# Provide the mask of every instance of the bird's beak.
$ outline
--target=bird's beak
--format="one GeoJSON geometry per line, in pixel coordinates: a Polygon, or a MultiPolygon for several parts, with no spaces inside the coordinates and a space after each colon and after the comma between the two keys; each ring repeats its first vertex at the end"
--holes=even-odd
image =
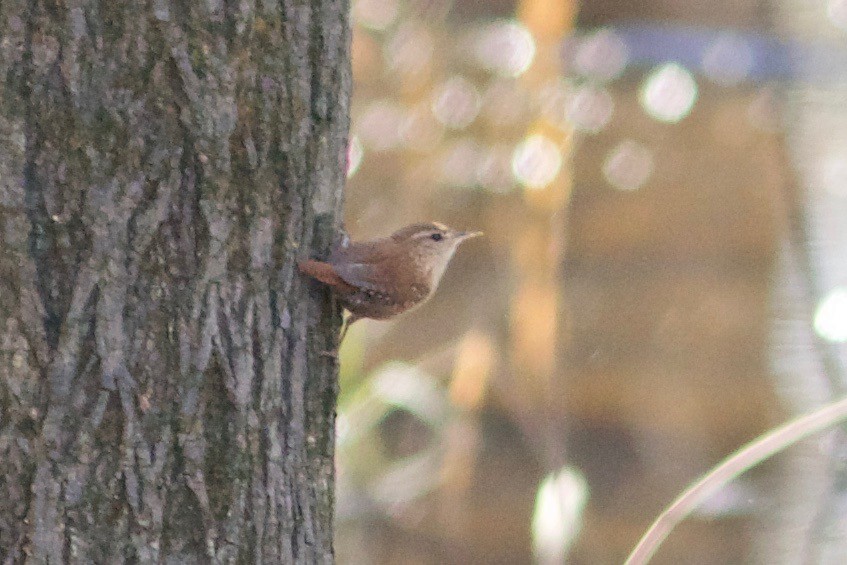
{"type": "Polygon", "coordinates": [[[462,240],[468,239],[484,235],[482,231],[476,231],[472,232],[457,232],[456,237],[457,239],[462,240]]]}

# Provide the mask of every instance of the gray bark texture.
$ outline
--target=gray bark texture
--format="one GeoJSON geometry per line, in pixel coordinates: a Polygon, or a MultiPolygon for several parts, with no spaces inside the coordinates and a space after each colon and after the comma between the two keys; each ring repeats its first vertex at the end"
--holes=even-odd
{"type": "Polygon", "coordinates": [[[334,349],[340,313],[326,293],[297,274],[295,259],[325,254],[339,228],[351,83],[347,0],[220,1],[4,0],[0,2],[0,531],[0,563],[326,563],[332,561],[334,415],[337,386],[337,362],[323,352],[334,349]]]}

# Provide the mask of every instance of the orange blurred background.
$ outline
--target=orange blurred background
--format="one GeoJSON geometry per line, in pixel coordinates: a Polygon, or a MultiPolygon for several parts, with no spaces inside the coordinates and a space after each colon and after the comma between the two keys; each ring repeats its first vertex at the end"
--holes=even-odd
{"type": "MultiPolygon", "coordinates": [[[[802,153],[812,139],[835,141],[825,128],[808,128],[815,107],[802,102],[810,91],[839,100],[840,46],[847,23],[847,2],[822,3],[820,9],[801,2],[605,0],[578,5],[570,0],[353,0],[353,66],[355,82],[346,206],[346,225],[354,240],[382,236],[409,222],[432,220],[487,233],[460,248],[435,298],[418,310],[391,322],[359,322],[344,342],[338,432],[337,555],[340,564],[621,563],[658,512],[692,481],[739,446],[777,423],[838,393],[826,364],[847,310],[815,311],[842,279],[822,267],[839,262],[823,252],[813,262],[808,237],[843,235],[816,231],[816,200],[807,193],[822,166],[830,184],[847,179],[847,151],[821,164],[802,153]],[[814,75],[822,57],[832,57],[832,72],[814,75]]],[[[833,541],[819,539],[827,489],[835,483],[828,442],[817,438],[789,451],[725,488],[675,531],[655,558],[656,563],[794,562],[833,541]]]]}

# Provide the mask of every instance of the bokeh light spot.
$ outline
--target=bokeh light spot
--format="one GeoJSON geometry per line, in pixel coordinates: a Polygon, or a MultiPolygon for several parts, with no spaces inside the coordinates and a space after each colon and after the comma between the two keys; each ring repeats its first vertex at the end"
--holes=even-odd
{"type": "Polygon", "coordinates": [[[442,183],[456,187],[472,187],[478,182],[476,173],[481,157],[481,149],[477,142],[469,137],[458,140],[445,150],[441,159],[441,165],[442,183]]]}
{"type": "Polygon", "coordinates": [[[841,197],[847,195],[847,157],[847,153],[843,152],[835,152],[822,159],[820,166],[815,168],[813,172],[821,176],[817,184],[833,195],[841,197]]]}
{"type": "Polygon", "coordinates": [[[374,30],[384,30],[393,23],[397,16],[399,11],[398,0],[356,0],[352,7],[352,14],[356,22],[366,28],[374,30]]]}
{"type": "Polygon", "coordinates": [[[445,420],[446,400],[442,390],[435,385],[432,376],[415,366],[399,362],[393,362],[384,366],[373,376],[372,385],[374,394],[388,404],[402,408],[417,416],[426,422],[437,426],[442,425],[445,420]]]}
{"type": "Polygon", "coordinates": [[[476,59],[483,68],[500,75],[510,77],[515,77],[524,73],[530,66],[535,55],[535,43],[532,34],[522,25],[515,21],[501,21],[487,26],[481,29],[474,42],[476,59]]]}
{"type": "Polygon", "coordinates": [[[531,526],[534,550],[539,563],[565,563],[569,549],[576,539],[582,525],[583,511],[589,497],[589,489],[587,481],[577,469],[570,467],[564,467],[557,472],[551,473],[544,478],[537,491],[531,526]]]}
{"type": "Polygon", "coordinates": [[[814,328],[817,334],[828,341],[833,342],[843,342],[847,341],[847,288],[841,287],[832,291],[820,304],[815,312],[814,321],[814,328]]]}
{"type": "Polygon", "coordinates": [[[443,128],[441,124],[437,122],[430,111],[428,106],[421,104],[409,111],[400,126],[400,133],[404,147],[414,150],[424,152],[434,149],[442,139],[443,135],[443,128]]]}
{"type": "Polygon", "coordinates": [[[547,137],[540,135],[532,135],[524,140],[515,148],[512,158],[512,172],[516,179],[524,186],[531,189],[538,189],[543,188],[551,183],[559,173],[562,163],[561,151],[558,145],[547,137]]]}
{"type": "Polygon", "coordinates": [[[350,424],[349,419],[345,413],[339,413],[336,417],[336,440],[340,446],[344,445],[347,441],[350,433],[350,424]]]}
{"type": "Polygon", "coordinates": [[[425,81],[429,74],[429,68],[435,47],[433,38],[429,30],[421,25],[407,24],[398,27],[396,31],[386,42],[384,48],[384,58],[391,70],[401,74],[406,80],[415,79],[416,83],[425,81]]]}
{"type": "Polygon", "coordinates": [[[603,175],[611,185],[620,190],[635,190],[641,187],[647,181],[653,170],[653,159],[651,151],[639,143],[631,140],[627,140],[622,142],[610,152],[603,164],[603,175]]]}
{"type": "Polygon", "coordinates": [[[578,44],[573,61],[575,69],[581,75],[603,82],[612,80],[620,75],[626,67],[629,57],[626,45],[614,30],[608,28],[604,28],[584,38],[578,44]]]}
{"type": "Polygon", "coordinates": [[[653,70],[646,78],[640,90],[639,99],[642,106],[649,115],[657,120],[670,123],[676,123],[689,114],[697,98],[697,85],[692,75],[687,69],[676,63],[667,63],[653,70]]]}
{"type": "Polygon", "coordinates": [[[827,16],[834,26],[843,31],[847,31],[847,0],[830,0],[827,4],[827,16]]]}
{"type": "Polygon", "coordinates": [[[447,127],[453,129],[461,129],[467,127],[477,116],[480,106],[480,96],[475,86],[463,77],[456,76],[450,79],[439,88],[435,94],[432,109],[436,119],[447,127]]]}
{"type": "Polygon", "coordinates": [[[707,47],[701,63],[704,74],[717,83],[728,86],[736,85],[746,79],[753,66],[753,55],[750,45],[743,38],[730,34],[725,34],[720,36],[707,47]]]}
{"type": "Polygon", "coordinates": [[[364,156],[364,149],[357,135],[351,135],[348,145],[347,177],[348,179],[353,176],[359,168],[364,156]]]}
{"type": "Polygon", "coordinates": [[[477,183],[485,189],[497,193],[509,193],[516,187],[511,170],[511,148],[505,144],[500,144],[484,150],[480,157],[476,172],[477,183]]]}
{"type": "Polygon", "coordinates": [[[377,100],[366,108],[359,117],[357,129],[362,142],[366,146],[378,151],[388,150],[396,147],[402,140],[400,128],[406,116],[403,108],[398,103],[388,100],[377,100]]]}
{"type": "Polygon", "coordinates": [[[567,117],[570,123],[578,130],[590,133],[598,133],[608,124],[613,114],[614,102],[610,93],[604,88],[585,84],[578,88],[570,98],[567,109],[567,117]]]}

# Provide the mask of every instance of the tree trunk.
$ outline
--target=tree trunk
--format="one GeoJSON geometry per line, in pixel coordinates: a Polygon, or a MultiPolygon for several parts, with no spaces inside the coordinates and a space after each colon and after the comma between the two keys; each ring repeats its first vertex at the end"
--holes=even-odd
{"type": "Polygon", "coordinates": [[[6,562],[85,563],[332,562],[334,413],[337,385],[335,360],[321,352],[333,349],[340,314],[325,292],[299,277],[294,259],[326,252],[338,228],[345,168],[350,86],[348,5],[346,0],[282,0],[278,2],[111,2],[103,0],[13,0],[0,3],[0,452],[0,558],[6,562]]]}

